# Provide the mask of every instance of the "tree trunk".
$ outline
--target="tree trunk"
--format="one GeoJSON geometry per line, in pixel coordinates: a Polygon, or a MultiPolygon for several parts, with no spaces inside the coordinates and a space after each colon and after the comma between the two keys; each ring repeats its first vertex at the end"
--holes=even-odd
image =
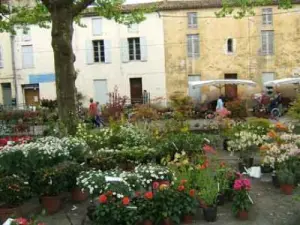
{"type": "Polygon", "coordinates": [[[56,88],[59,118],[64,127],[69,134],[75,133],[77,123],[76,104],[75,96],[76,90],[75,84],[76,76],[76,72],[74,67],[75,57],[72,46],[73,28],[73,24],[72,5],[68,6],[64,5],[63,7],[56,7],[51,11],[52,25],[52,44],[54,55],[55,68],[56,82],[56,88]]]}

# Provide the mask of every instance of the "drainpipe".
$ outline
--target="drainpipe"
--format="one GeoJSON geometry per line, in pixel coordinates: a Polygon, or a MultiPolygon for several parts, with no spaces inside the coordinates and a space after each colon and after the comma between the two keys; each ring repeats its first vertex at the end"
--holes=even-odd
{"type": "Polygon", "coordinates": [[[15,45],[14,47],[15,41],[15,35],[13,34],[11,34],[10,37],[11,52],[12,62],[12,67],[13,77],[15,93],[16,105],[17,107],[18,105],[18,91],[17,76],[16,72],[15,57],[15,45]]]}

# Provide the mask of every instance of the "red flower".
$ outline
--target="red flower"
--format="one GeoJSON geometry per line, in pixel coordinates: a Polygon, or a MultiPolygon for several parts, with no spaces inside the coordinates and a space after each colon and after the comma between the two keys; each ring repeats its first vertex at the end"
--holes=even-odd
{"type": "Polygon", "coordinates": [[[112,191],[108,191],[107,194],[107,196],[112,196],[113,194],[113,192],[112,191]]]}
{"type": "Polygon", "coordinates": [[[189,195],[192,197],[196,196],[195,195],[195,191],[196,193],[195,189],[191,189],[189,192],[189,195]]]}
{"type": "Polygon", "coordinates": [[[151,192],[147,192],[144,194],[145,198],[150,200],[153,199],[153,193],[151,192]]]}
{"type": "Polygon", "coordinates": [[[216,152],[214,148],[213,147],[206,144],[203,146],[203,150],[207,153],[209,153],[216,154],[216,152]]]}
{"type": "Polygon", "coordinates": [[[188,182],[186,181],[188,180],[181,180],[180,184],[183,185],[188,182]]]}
{"type": "Polygon", "coordinates": [[[103,204],[107,202],[107,196],[103,194],[101,196],[100,194],[98,201],[99,199],[99,202],[103,204]]]}
{"type": "Polygon", "coordinates": [[[181,191],[182,191],[186,188],[182,185],[180,185],[179,187],[178,185],[178,190],[181,191]]]}
{"type": "Polygon", "coordinates": [[[124,197],[122,201],[123,205],[129,205],[130,201],[131,200],[127,197],[124,197]]]}
{"type": "Polygon", "coordinates": [[[19,218],[14,220],[16,222],[17,222],[18,225],[27,225],[28,223],[27,219],[23,218],[19,218]]]}
{"type": "Polygon", "coordinates": [[[159,182],[153,182],[153,189],[155,190],[159,188],[159,182]]]}

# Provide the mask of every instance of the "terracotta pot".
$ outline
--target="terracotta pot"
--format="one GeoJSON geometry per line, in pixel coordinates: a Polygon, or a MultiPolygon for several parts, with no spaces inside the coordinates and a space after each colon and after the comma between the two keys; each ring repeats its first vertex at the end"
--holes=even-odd
{"type": "Polygon", "coordinates": [[[171,219],[169,218],[165,218],[163,221],[163,225],[172,225],[173,224],[171,219]]]}
{"type": "Polygon", "coordinates": [[[71,192],[72,200],[72,201],[77,202],[85,201],[88,197],[89,196],[88,192],[82,192],[82,190],[78,187],[74,187],[76,188],[73,188],[71,192]]]}
{"type": "Polygon", "coordinates": [[[58,196],[42,196],[41,199],[42,204],[43,208],[45,208],[48,214],[53,214],[59,211],[59,210],[61,206],[61,198],[58,196]]]}
{"type": "Polygon", "coordinates": [[[283,184],[279,186],[281,187],[280,188],[283,193],[287,195],[292,195],[294,187],[293,185],[287,184],[283,184]]]}
{"type": "Polygon", "coordinates": [[[191,215],[184,215],[183,218],[183,223],[186,224],[192,224],[193,222],[193,216],[191,215]]]}
{"type": "Polygon", "coordinates": [[[4,206],[0,207],[0,223],[4,223],[6,220],[12,216],[18,217],[22,216],[22,214],[20,208],[21,207],[9,207],[4,206]]]}
{"type": "Polygon", "coordinates": [[[150,220],[145,220],[144,222],[143,220],[143,225],[153,225],[153,222],[150,220]]]}
{"type": "Polygon", "coordinates": [[[239,211],[237,215],[237,217],[241,220],[248,220],[248,212],[246,211],[239,211]]]}

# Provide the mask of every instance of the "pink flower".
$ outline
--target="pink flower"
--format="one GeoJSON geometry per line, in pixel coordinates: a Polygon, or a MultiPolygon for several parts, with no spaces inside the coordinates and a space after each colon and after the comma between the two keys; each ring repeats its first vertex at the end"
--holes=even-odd
{"type": "Polygon", "coordinates": [[[160,185],[159,182],[153,182],[153,188],[154,190],[158,189],[159,185],[160,185]]]}
{"type": "Polygon", "coordinates": [[[27,225],[28,223],[27,219],[23,218],[18,218],[13,221],[17,222],[18,225],[27,225]]]}

